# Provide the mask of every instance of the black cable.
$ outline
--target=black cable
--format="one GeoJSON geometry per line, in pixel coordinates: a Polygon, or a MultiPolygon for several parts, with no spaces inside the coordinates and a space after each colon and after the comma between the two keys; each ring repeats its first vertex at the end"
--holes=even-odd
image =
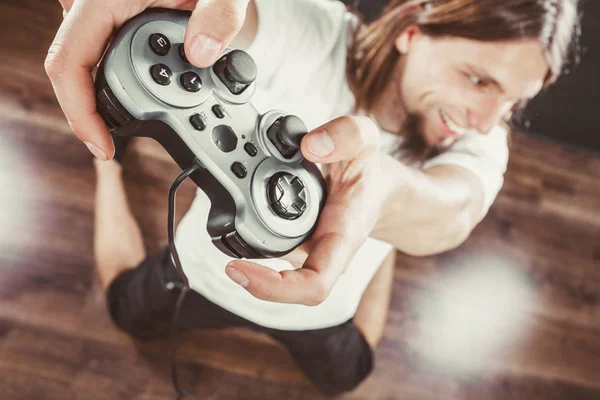
{"type": "Polygon", "coordinates": [[[172,184],[169,190],[168,211],[168,239],[170,251],[175,265],[180,275],[183,282],[183,286],[178,296],[171,324],[171,352],[170,356],[171,364],[171,376],[173,385],[177,393],[179,399],[188,396],[193,396],[193,392],[186,392],[182,391],[179,385],[177,374],[176,356],[177,350],[177,344],[176,337],[178,326],[178,321],[183,302],[190,289],[188,279],[183,270],[181,264],[174,242],[174,226],[176,202],[176,193],[181,184],[194,173],[202,168],[200,164],[195,162],[194,164],[182,172],[175,180],[172,184]]]}

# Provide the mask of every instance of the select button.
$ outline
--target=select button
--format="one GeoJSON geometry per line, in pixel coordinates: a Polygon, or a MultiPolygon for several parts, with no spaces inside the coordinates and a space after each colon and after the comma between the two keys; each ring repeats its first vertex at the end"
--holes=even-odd
{"type": "Polygon", "coordinates": [[[239,162],[234,162],[231,167],[232,172],[239,178],[241,179],[247,176],[247,171],[243,164],[239,162]]]}
{"type": "Polygon", "coordinates": [[[191,116],[189,120],[191,124],[196,130],[201,131],[205,129],[206,127],[206,123],[199,114],[195,114],[191,116]]]}
{"type": "Polygon", "coordinates": [[[212,107],[212,109],[213,113],[220,119],[224,118],[224,112],[222,108],[219,104],[217,104],[212,107]]]}
{"type": "Polygon", "coordinates": [[[256,156],[257,152],[257,148],[251,143],[249,142],[244,145],[244,147],[245,151],[252,157],[256,156]]]}

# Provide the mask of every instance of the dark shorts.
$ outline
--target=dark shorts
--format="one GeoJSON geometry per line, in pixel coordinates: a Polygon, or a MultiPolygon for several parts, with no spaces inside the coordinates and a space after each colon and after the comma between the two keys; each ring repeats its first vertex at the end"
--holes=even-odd
{"type": "MultiPolygon", "coordinates": [[[[364,337],[351,320],[337,326],[322,329],[299,331],[280,330],[263,327],[234,314],[211,302],[195,291],[189,291],[181,310],[179,330],[219,329],[238,327],[245,327],[265,333],[281,343],[289,352],[310,381],[322,392],[330,395],[352,390],[369,375],[373,367],[373,353],[364,337]]],[[[169,337],[171,320],[177,297],[180,291],[181,280],[172,262],[168,248],[159,253],[149,257],[136,268],[122,273],[111,284],[107,293],[107,302],[110,314],[116,325],[133,336],[145,339],[169,337]]]]}

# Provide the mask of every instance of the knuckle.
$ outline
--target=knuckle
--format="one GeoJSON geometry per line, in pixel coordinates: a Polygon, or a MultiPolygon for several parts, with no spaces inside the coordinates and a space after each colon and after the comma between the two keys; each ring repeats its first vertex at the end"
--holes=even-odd
{"type": "Polygon", "coordinates": [[[307,306],[313,307],[321,304],[323,300],[321,300],[315,297],[312,297],[306,301],[305,304],[307,306]]]}
{"type": "Polygon", "coordinates": [[[44,68],[48,76],[51,80],[56,79],[64,73],[67,64],[66,61],[68,57],[65,48],[60,43],[54,42],[50,47],[44,62],[44,68]]]}
{"type": "Polygon", "coordinates": [[[324,302],[330,294],[331,290],[331,286],[326,282],[320,279],[316,285],[313,294],[309,299],[306,305],[311,306],[317,306],[324,302]]]}
{"type": "Polygon", "coordinates": [[[263,295],[262,297],[261,295],[262,300],[269,302],[272,302],[273,300],[274,286],[272,286],[266,290],[263,295]]]}
{"type": "Polygon", "coordinates": [[[277,294],[282,292],[281,287],[283,281],[283,276],[279,273],[273,271],[272,275],[277,278],[266,285],[262,284],[255,285],[251,285],[250,289],[254,293],[256,297],[262,300],[270,302],[277,302],[277,294]]]}

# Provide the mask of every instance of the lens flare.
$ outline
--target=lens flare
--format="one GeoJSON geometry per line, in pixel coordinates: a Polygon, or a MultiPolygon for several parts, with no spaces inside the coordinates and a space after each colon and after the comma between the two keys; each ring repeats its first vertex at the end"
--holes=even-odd
{"type": "Polygon", "coordinates": [[[452,266],[441,276],[432,278],[435,286],[419,294],[413,305],[415,313],[418,317],[414,334],[410,339],[411,346],[426,365],[437,369],[446,374],[470,376],[474,374],[478,375],[494,368],[494,365],[509,357],[511,351],[524,341],[528,321],[535,303],[534,288],[522,269],[513,263],[493,257],[485,257],[463,261],[462,265],[452,266]]]}

